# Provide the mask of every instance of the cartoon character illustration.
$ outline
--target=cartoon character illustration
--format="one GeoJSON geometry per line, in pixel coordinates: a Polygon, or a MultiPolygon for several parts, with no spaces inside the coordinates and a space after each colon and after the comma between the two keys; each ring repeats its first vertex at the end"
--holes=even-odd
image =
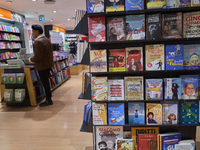
{"type": "Polygon", "coordinates": [[[159,65],[157,69],[161,68],[159,69],[162,70],[162,64],[163,64],[161,60],[155,65],[159,65]]]}
{"type": "Polygon", "coordinates": [[[117,9],[117,4],[116,6],[117,2],[121,1],[119,0],[109,0],[112,4],[113,2],[113,9],[117,9]]]}
{"type": "Polygon", "coordinates": [[[178,84],[174,83],[173,82],[172,88],[172,92],[173,94],[172,99],[178,99],[178,88],[179,88],[178,84]]]}
{"type": "Polygon", "coordinates": [[[199,61],[199,55],[198,55],[195,53],[193,53],[190,57],[190,61],[191,65],[195,66],[198,65],[199,61]]]}
{"type": "Polygon", "coordinates": [[[179,53],[182,57],[183,55],[180,51],[181,48],[180,45],[178,45],[174,48],[176,48],[176,56],[177,58],[179,53]]]}
{"type": "Polygon", "coordinates": [[[168,117],[168,122],[171,126],[173,123],[173,121],[176,121],[176,115],[173,113],[171,113],[168,117]]]}
{"type": "Polygon", "coordinates": [[[151,124],[157,124],[157,122],[153,119],[154,117],[154,113],[152,112],[148,112],[147,116],[148,118],[148,123],[151,124]]]}

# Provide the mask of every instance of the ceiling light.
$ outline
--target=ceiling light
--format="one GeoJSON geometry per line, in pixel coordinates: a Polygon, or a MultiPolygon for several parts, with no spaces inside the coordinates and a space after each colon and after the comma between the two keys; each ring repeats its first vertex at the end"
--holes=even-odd
{"type": "Polygon", "coordinates": [[[57,13],[57,11],[53,11],[53,13],[57,13]]]}
{"type": "Polygon", "coordinates": [[[77,11],[76,8],[75,11],[77,11]]]}
{"type": "Polygon", "coordinates": [[[34,12],[34,14],[38,14],[38,12],[34,12]]]}
{"type": "Polygon", "coordinates": [[[67,20],[70,21],[70,19],[67,20]]]}
{"type": "Polygon", "coordinates": [[[50,21],[53,21],[53,19],[50,19],[50,21]]]}
{"type": "Polygon", "coordinates": [[[11,1],[6,1],[6,2],[11,4],[13,2],[11,1]]]}
{"type": "Polygon", "coordinates": [[[38,0],[32,0],[34,2],[38,0]]]}

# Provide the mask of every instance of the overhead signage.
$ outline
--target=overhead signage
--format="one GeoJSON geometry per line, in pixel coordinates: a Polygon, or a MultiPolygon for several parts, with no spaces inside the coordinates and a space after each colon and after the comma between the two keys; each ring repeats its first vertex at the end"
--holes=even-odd
{"type": "Polygon", "coordinates": [[[10,11],[0,8],[0,17],[3,18],[12,20],[12,18],[11,11],[10,11]]]}

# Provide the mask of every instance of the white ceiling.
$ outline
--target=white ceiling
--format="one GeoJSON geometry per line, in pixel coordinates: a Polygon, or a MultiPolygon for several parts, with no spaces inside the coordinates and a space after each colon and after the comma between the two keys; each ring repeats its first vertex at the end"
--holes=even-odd
{"type": "Polygon", "coordinates": [[[34,2],[31,0],[10,0],[13,2],[11,3],[12,4],[5,2],[9,0],[0,0],[0,7],[14,11],[25,15],[25,17],[32,20],[36,23],[40,22],[38,16],[41,15],[45,15],[45,22],[42,22],[42,24],[47,25],[54,24],[67,29],[73,29],[74,27],[75,20],[70,18],[75,17],[75,9],[86,10],[86,0],[56,0],[56,3],[54,4],[46,4],[45,5],[44,0],[38,0],[35,2],[34,2]],[[58,13],[53,13],[54,10],[58,11],[56,12],[58,13]],[[53,20],[51,23],[50,19],[54,19],[53,20]],[[36,12],[39,14],[34,14],[36,12]],[[68,19],[71,19],[69,22],[68,19]]]}

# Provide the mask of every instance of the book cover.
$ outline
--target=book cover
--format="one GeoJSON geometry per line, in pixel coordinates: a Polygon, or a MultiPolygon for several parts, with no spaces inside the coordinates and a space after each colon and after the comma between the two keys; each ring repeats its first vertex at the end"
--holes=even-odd
{"type": "Polygon", "coordinates": [[[165,61],[166,67],[165,65],[165,70],[181,70],[185,69],[183,68],[184,52],[184,45],[180,44],[182,45],[166,45],[165,48],[165,57],[166,57],[165,61]]]}
{"type": "Polygon", "coordinates": [[[128,103],[128,120],[129,124],[138,125],[144,125],[145,123],[145,108],[144,103],[128,103]]]}
{"type": "Polygon", "coordinates": [[[173,102],[165,101],[167,102],[162,102],[162,106],[163,110],[162,111],[163,117],[162,121],[163,119],[163,125],[177,125],[178,119],[178,102],[174,101],[173,102]]]}
{"type": "Polygon", "coordinates": [[[189,38],[200,37],[200,11],[195,11],[197,12],[193,12],[183,13],[183,37],[185,38],[189,38]]]}
{"type": "Polygon", "coordinates": [[[23,84],[24,80],[24,73],[16,73],[16,83],[19,84],[23,84]]]}
{"type": "Polygon", "coordinates": [[[91,72],[107,72],[107,55],[106,50],[90,50],[90,62],[91,72]]]}
{"type": "Polygon", "coordinates": [[[192,44],[194,45],[184,45],[184,69],[187,70],[199,70],[200,68],[200,45],[196,44],[192,44]]]}
{"type": "Polygon", "coordinates": [[[146,79],[146,100],[163,100],[163,79],[146,79]]]}
{"type": "Polygon", "coordinates": [[[161,125],[162,123],[162,105],[158,103],[147,103],[146,106],[146,119],[147,125],[161,125]]]}
{"type": "Polygon", "coordinates": [[[13,94],[14,96],[13,89],[4,89],[4,101],[12,101],[13,99],[13,94]]]}
{"type": "Polygon", "coordinates": [[[199,125],[199,101],[180,101],[180,125],[199,125]]]}
{"type": "Polygon", "coordinates": [[[20,102],[24,100],[25,96],[25,89],[15,89],[15,101],[19,101],[20,102]]]}
{"type": "Polygon", "coordinates": [[[179,8],[180,7],[179,0],[166,0],[166,7],[167,9],[174,8],[179,8]]]}
{"type": "Polygon", "coordinates": [[[125,0],[105,0],[106,2],[106,12],[111,12],[120,11],[124,11],[125,9],[125,0]]]}
{"type": "Polygon", "coordinates": [[[108,124],[111,125],[124,125],[125,123],[124,108],[124,103],[108,103],[108,122],[109,120],[108,124]]]}
{"type": "Polygon", "coordinates": [[[124,37],[126,36],[125,33],[125,17],[108,17],[107,20],[107,41],[123,41],[127,38],[124,37]]]}
{"type": "Polygon", "coordinates": [[[182,12],[177,12],[179,13],[174,13],[162,14],[162,37],[165,38],[182,38],[182,12]]]}
{"type": "Polygon", "coordinates": [[[176,144],[175,146],[175,150],[194,150],[196,148],[192,146],[193,145],[185,144],[176,144]]]}
{"type": "Polygon", "coordinates": [[[1,74],[1,84],[8,84],[9,82],[8,83],[9,79],[8,81],[9,77],[8,79],[8,74],[1,74]]]}
{"type": "Polygon", "coordinates": [[[179,0],[180,6],[181,7],[191,7],[191,1],[193,0],[179,0]]]}
{"type": "Polygon", "coordinates": [[[134,140],[132,139],[117,139],[116,143],[117,147],[116,150],[133,150],[134,148],[134,140]]]}
{"type": "Polygon", "coordinates": [[[126,11],[139,10],[144,10],[144,0],[125,0],[125,5],[126,3],[125,7],[126,5],[126,11]]]}
{"type": "Polygon", "coordinates": [[[90,17],[88,18],[89,30],[89,42],[101,42],[106,41],[105,23],[105,17],[103,16],[100,16],[96,17],[90,17]]]}
{"type": "Polygon", "coordinates": [[[37,81],[37,77],[35,71],[36,70],[31,70],[32,80],[33,82],[37,81]]]}
{"type": "Polygon", "coordinates": [[[143,94],[143,77],[139,77],[140,76],[136,77],[126,77],[124,78],[125,82],[125,100],[142,100],[144,99],[143,94]]]}
{"type": "Polygon", "coordinates": [[[105,103],[97,103],[93,102],[92,105],[93,114],[92,112],[93,116],[93,124],[96,125],[107,125],[107,104],[105,103]]]}
{"type": "Polygon", "coordinates": [[[108,100],[124,100],[124,81],[123,79],[119,80],[121,79],[114,79],[112,80],[108,80],[108,100]]]}
{"type": "Polygon", "coordinates": [[[121,138],[123,138],[123,126],[96,126],[96,130],[95,134],[96,138],[96,150],[102,150],[103,148],[109,150],[116,150],[116,139],[121,138]]]}
{"type": "Polygon", "coordinates": [[[16,82],[16,74],[14,73],[10,73],[9,75],[8,73],[9,80],[9,84],[15,84],[16,82]]]}
{"type": "Polygon", "coordinates": [[[145,40],[145,15],[127,15],[126,18],[126,40],[145,40]]]}
{"type": "Polygon", "coordinates": [[[155,1],[153,0],[148,0],[146,1],[147,5],[147,9],[155,9],[162,8],[166,8],[166,0],[155,1]]]}
{"type": "Polygon", "coordinates": [[[200,1],[198,0],[192,0],[191,3],[191,7],[196,7],[200,6],[200,1]]]}
{"type": "Polygon", "coordinates": [[[159,134],[159,146],[160,150],[169,150],[169,149],[173,150],[175,149],[175,145],[179,143],[181,140],[181,134],[179,133],[175,133],[173,134],[159,134]]]}
{"type": "Polygon", "coordinates": [[[159,13],[155,14],[150,14],[146,15],[146,39],[149,40],[156,40],[161,38],[161,14],[159,13]]]}
{"type": "MultiPolygon", "coordinates": [[[[138,150],[138,134],[158,134],[159,132],[159,127],[131,127],[131,139],[135,140],[134,141],[134,148],[135,146],[134,150],[138,150]]],[[[145,148],[144,150],[146,150],[145,148]]]]}
{"type": "Polygon", "coordinates": [[[157,150],[157,141],[158,143],[157,139],[158,141],[157,136],[159,135],[155,134],[138,134],[138,150],[157,150]]]}
{"type": "Polygon", "coordinates": [[[164,44],[157,44],[155,45],[147,45],[145,46],[146,52],[146,71],[152,71],[161,70],[165,70],[165,61],[164,56],[165,58],[164,48],[164,44]]]}
{"type": "Polygon", "coordinates": [[[143,47],[129,47],[127,48],[126,49],[126,71],[132,72],[133,71],[143,71],[143,47]]]}
{"type": "Polygon", "coordinates": [[[124,131],[123,134],[123,139],[131,139],[131,131],[124,131]]]}
{"type": "Polygon", "coordinates": [[[87,0],[87,7],[88,13],[97,13],[104,12],[104,0],[87,0]]]}
{"type": "Polygon", "coordinates": [[[107,84],[107,77],[92,77],[91,80],[92,78],[91,84],[92,100],[93,101],[99,101],[106,100],[108,99],[107,84]]]}
{"type": "Polygon", "coordinates": [[[165,78],[164,80],[165,92],[164,90],[165,95],[164,93],[165,100],[174,100],[181,99],[181,93],[182,87],[181,89],[182,83],[181,78],[165,78]]]}
{"type": "Polygon", "coordinates": [[[110,49],[109,52],[109,72],[121,72],[126,71],[126,58],[125,49],[110,49]]]}

